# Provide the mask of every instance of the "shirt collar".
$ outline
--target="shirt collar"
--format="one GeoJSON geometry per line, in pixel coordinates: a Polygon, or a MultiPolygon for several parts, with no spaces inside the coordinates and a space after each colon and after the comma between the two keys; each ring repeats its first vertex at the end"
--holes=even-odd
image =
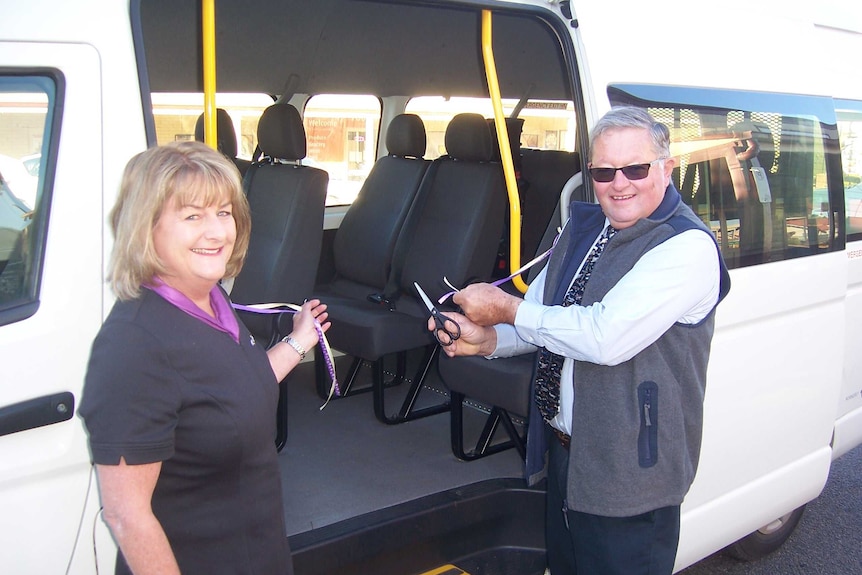
{"type": "Polygon", "coordinates": [[[238,321],[227,299],[217,285],[212,288],[209,295],[211,305],[216,317],[211,316],[205,312],[180,291],[170,286],[158,278],[154,278],[152,284],[145,284],[144,287],[153,291],[180,310],[210,326],[231,336],[234,341],[239,343],[239,326],[238,321]]]}

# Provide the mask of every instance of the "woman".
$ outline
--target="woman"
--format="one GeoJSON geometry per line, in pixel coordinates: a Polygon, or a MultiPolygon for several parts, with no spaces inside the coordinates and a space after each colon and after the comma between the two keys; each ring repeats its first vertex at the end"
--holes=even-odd
{"type": "Polygon", "coordinates": [[[105,518],[119,546],[116,573],[289,574],[293,570],[284,526],[281,487],[274,439],[278,384],[318,341],[315,319],[328,329],[326,306],[315,300],[305,303],[294,318],[292,334],[267,351],[257,344],[235,314],[218,280],[238,274],[247,250],[251,218],[236,168],[221,154],[198,142],[182,142],[149,149],[133,158],[126,167],[117,203],[110,217],[115,240],[108,279],[118,299],[93,345],[80,411],[89,430],[92,455],[97,471],[105,518]]]}

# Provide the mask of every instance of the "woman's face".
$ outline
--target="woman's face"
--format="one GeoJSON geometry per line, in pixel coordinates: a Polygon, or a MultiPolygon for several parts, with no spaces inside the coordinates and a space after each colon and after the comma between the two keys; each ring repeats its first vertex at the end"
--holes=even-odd
{"type": "Polygon", "coordinates": [[[166,271],[159,278],[191,299],[205,296],[225,274],[226,265],[232,253],[236,239],[236,224],[232,214],[232,204],[228,201],[214,205],[179,205],[175,196],[164,208],[153,231],[154,249],[166,271]]]}

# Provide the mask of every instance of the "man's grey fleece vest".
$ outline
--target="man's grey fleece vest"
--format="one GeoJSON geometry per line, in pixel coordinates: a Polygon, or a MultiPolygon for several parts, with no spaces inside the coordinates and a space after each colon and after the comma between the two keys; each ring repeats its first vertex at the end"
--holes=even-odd
{"type": "MultiPolygon", "coordinates": [[[[655,342],[628,361],[613,367],[577,361],[574,368],[575,388],[567,499],[571,510],[606,516],[631,516],[662,507],[680,504],[693,481],[700,453],[707,366],[714,326],[714,308],[707,317],[695,325],[675,324],[655,342]]],[[[711,233],[683,201],[671,183],[661,205],[650,217],[638,221],[634,226],[618,231],[606,247],[587,284],[581,305],[588,306],[602,299],[646,252],[683,231],[699,229],[713,237],[711,233]]],[[[564,232],[549,263],[544,299],[545,304],[559,304],[579,264],[604,225],[604,216],[597,204],[576,204],[572,204],[571,229],[564,232]]],[[[730,288],[729,275],[720,256],[721,284],[719,302],[730,288]]]]}

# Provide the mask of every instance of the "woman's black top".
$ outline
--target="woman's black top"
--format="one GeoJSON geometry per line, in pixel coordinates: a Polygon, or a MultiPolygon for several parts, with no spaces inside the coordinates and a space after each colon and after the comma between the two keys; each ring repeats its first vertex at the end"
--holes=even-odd
{"type": "MultiPolygon", "coordinates": [[[[94,342],[79,412],[89,431],[93,462],[104,465],[117,465],[122,457],[129,464],[163,463],[152,500],[153,512],[162,524],[183,574],[289,574],[293,572],[285,529],[280,478],[275,445],[275,418],[279,388],[263,347],[256,344],[240,321],[239,341],[184,312],[147,288],[138,299],[116,303],[94,342]]],[[[122,556],[118,558],[117,573],[129,573],[122,556]]]]}

